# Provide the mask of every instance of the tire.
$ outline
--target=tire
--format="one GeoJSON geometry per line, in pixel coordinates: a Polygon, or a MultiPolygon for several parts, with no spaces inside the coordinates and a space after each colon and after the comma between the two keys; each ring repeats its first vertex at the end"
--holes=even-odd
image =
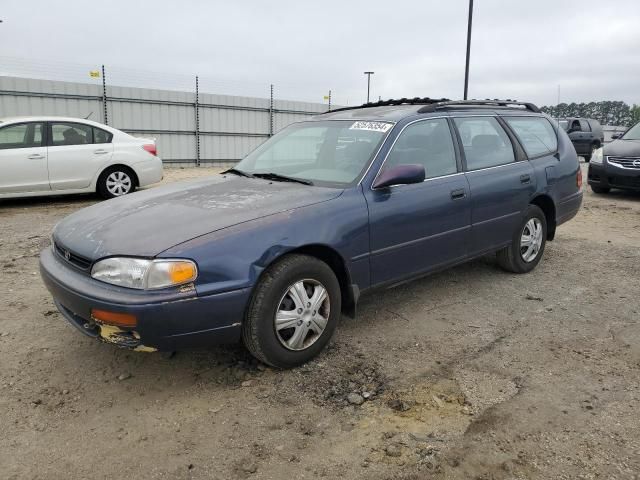
{"type": "Polygon", "coordinates": [[[543,255],[546,243],[547,229],[547,225],[546,218],[543,211],[537,205],[529,205],[522,219],[513,235],[511,245],[497,252],[497,260],[500,267],[507,271],[515,273],[527,273],[534,269],[540,261],[543,255]],[[534,229],[535,239],[531,240],[537,245],[535,253],[526,245],[522,243],[524,237],[528,232],[531,237],[532,226],[534,229]]]}
{"type": "Polygon", "coordinates": [[[305,363],[319,354],[332,336],[341,315],[341,293],[339,283],[332,269],[325,263],[313,257],[297,254],[292,254],[284,257],[268,268],[263,274],[253,293],[242,328],[243,343],[255,358],[265,363],[278,368],[291,368],[305,363]],[[309,305],[317,296],[316,309],[309,305]],[[318,297],[322,292],[319,287],[323,288],[327,298],[318,297]],[[303,286],[304,296],[299,289],[303,286]],[[305,306],[299,302],[306,302],[305,306]]]}
{"type": "Polygon", "coordinates": [[[608,187],[601,187],[590,185],[591,190],[595,193],[598,194],[606,194],[610,192],[610,188],[608,187]]]}
{"type": "Polygon", "coordinates": [[[104,198],[107,199],[125,195],[135,191],[136,185],[136,177],[132,170],[123,166],[115,166],[106,169],[100,176],[97,182],[97,193],[104,198]]]}

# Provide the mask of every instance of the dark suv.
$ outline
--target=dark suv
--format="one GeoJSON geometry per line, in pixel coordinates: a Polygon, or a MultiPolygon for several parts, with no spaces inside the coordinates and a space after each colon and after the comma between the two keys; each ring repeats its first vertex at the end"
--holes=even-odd
{"type": "Polygon", "coordinates": [[[636,191],[640,191],[640,122],[620,136],[613,136],[614,141],[595,151],[592,157],[588,172],[588,182],[595,193],[607,193],[613,188],[636,191]]]}
{"type": "Polygon", "coordinates": [[[494,252],[501,267],[513,273],[526,273],[535,268],[559,225],[575,216],[582,202],[581,175],[577,155],[566,133],[533,105],[506,101],[450,101],[423,99],[380,102],[326,113],[287,127],[261,145],[234,168],[213,177],[159,187],[100,203],[70,215],[54,228],[51,247],[41,252],[41,274],[61,313],[84,334],[118,345],[139,350],[173,350],[241,340],[258,359],[280,368],[302,364],[323,350],[343,312],[353,316],[361,293],[389,287],[494,252]]]}
{"type": "Polygon", "coordinates": [[[604,133],[601,125],[597,120],[585,118],[566,118],[558,120],[559,125],[566,131],[578,154],[584,158],[586,162],[589,162],[594,151],[601,147],[604,142],[604,133]]]}

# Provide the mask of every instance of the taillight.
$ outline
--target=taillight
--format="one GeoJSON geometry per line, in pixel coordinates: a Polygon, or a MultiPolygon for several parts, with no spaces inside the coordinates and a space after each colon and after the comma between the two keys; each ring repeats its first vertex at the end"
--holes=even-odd
{"type": "Polygon", "coordinates": [[[155,156],[157,156],[157,148],[155,144],[146,144],[141,147],[144,149],[144,150],[155,156]]]}
{"type": "Polygon", "coordinates": [[[579,190],[582,188],[583,181],[582,172],[581,168],[579,168],[576,177],[576,183],[579,190]]]}

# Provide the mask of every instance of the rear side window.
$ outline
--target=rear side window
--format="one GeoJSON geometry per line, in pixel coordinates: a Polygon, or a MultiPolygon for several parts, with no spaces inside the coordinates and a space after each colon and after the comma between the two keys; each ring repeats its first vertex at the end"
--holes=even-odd
{"type": "Polygon", "coordinates": [[[506,117],[504,119],[517,136],[529,158],[555,152],[557,149],[557,136],[555,131],[550,123],[547,119],[540,117],[506,117]]]}
{"type": "Polygon", "coordinates": [[[446,119],[435,119],[417,122],[407,127],[402,133],[394,145],[385,163],[385,169],[398,165],[407,164],[424,165],[426,178],[432,178],[457,173],[457,165],[451,132],[446,119]]]}
{"type": "Polygon", "coordinates": [[[52,135],[51,144],[53,146],[65,146],[74,145],[93,144],[93,130],[91,126],[77,123],[57,123],[51,122],[51,131],[52,135]]]}
{"type": "Polygon", "coordinates": [[[497,120],[492,117],[460,117],[454,119],[462,141],[468,171],[508,164],[515,162],[513,146],[508,136],[497,120]]]}
{"type": "Polygon", "coordinates": [[[0,149],[27,148],[38,147],[42,145],[42,131],[43,127],[42,123],[23,123],[25,124],[11,125],[0,129],[0,149]]]}
{"type": "Polygon", "coordinates": [[[93,143],[97,144],[110,143],[112,139],[113,135],[109,132],[106,131],[99,128],[94,127],[93,130],[93,143]]]}
{"type": "Polygon", "coordinates": [[[590,132],[591,130],[589,123],[585,120],[580,119],[579,122],[581,131],[586,132],[590,132]]]}

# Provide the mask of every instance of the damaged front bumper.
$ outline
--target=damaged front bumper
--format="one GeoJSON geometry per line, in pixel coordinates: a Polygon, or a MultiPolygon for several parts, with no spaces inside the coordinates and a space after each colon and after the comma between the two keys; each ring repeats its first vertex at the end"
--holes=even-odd
{"type": "Polygon", "coordinates": [[[40,265],[41,275],[46,286],[52,295],[57,308],[70,323],[85,335],[113,344],[138,351],[168,351],[206,347],[217,344],[239,342],[241,322],[250,293],[248,288],[199,297],[195,288],[176,288],[159,291],[148,291],[128,289],[99,282],[88,275],[64,262],[50,247],[41,252],[40,265]],[[135,328],[127,328],[106,324],[95,319],[92,315],[93,310],[99,310],[134,315],[137,321],[135,328]]]}

